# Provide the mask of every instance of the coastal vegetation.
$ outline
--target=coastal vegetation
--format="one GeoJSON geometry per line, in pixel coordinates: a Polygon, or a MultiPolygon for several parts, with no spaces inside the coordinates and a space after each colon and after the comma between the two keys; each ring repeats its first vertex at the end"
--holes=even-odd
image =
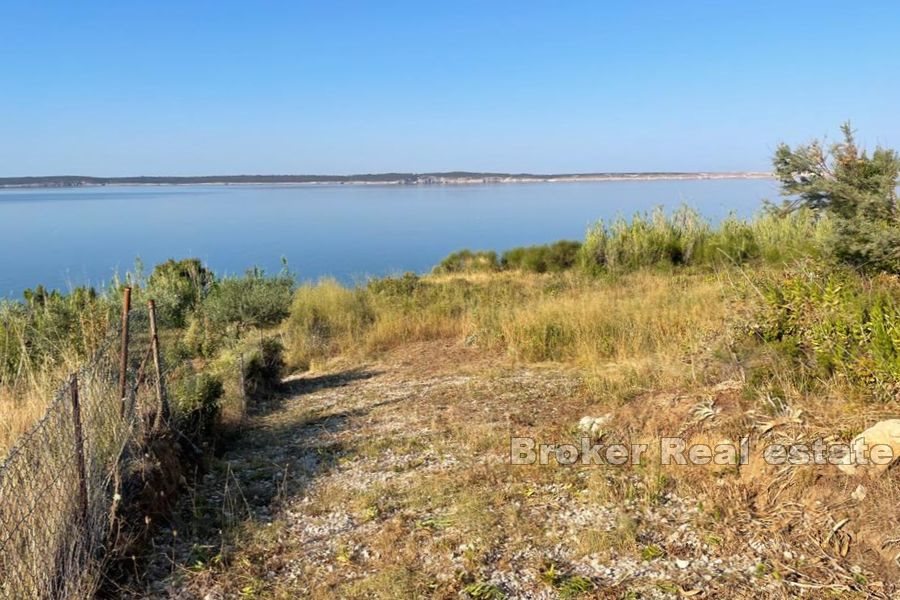
{"type": "MultiPolygon", "coordinates": [[[[778,149],[773,162],[788,202],[767,207],[754,219],[727,218],[714,224],[687,207],[594,224],[583,239],[498,251],[458,251],[427,273],[381,278],[351,287],[329,279],[301,284],[287,268],[273,276],[254,269],[239,277],[218,277],[196,259],[168,260],[145,277],[139,268],[101,290],[77,289],[65,294],[39,287],[0,307],[0,448],[7,449],[38,419],[59,382],[105,343],[118,314],[124,287],[131,287],[137,304],[156,299],[174,409],[195,439],[216,440],[222,430],[237,429],[246,415],[290,394],[287,373],[321,387],[349,385],[322,374],[340,364],[349,381],[367,364],[436,369],[416,355],[442,360],[429,344],[440,342],[447,356],[466,350],[491,364],[481,372],[526,366],[516,377],[532,377],[535,369],[578,375],[570,398],[555,398],[554,405],[496,388],[480,402],[503,416],[503,430],[467,418],[471,404],[447,426],[440,412],[430,412],[422,433],[398,440],[409,453],[432,441],[433,429],[447,435],[419,464],[437,465],[443,455],[458,451],[503,458],[505,436],[520,428],[532,435],[570,435],[586,410],[608,413],[608,439],[651,441],[666,433],[704,441],[749,437],[761,441],[851,440],[875,417],[900,412],[900,222],[895,192],[900,161],[891,150],[859,150],[846,126],[843,141],[825,150],[820,143],[778,149]],[[529,407],[527,415],[515,411],[519,402],[529,407]]],[[[502,582],[488,580],[485,565],[495,551],[483,531],[538,540],[545,523],[521,508],[548,488],[596,503],[635,503],[651,512],[675,496],[701,499],[692,525],[702,531],[704,553],[746,545],[745,530],[765,537],[761,523],[777,528],[778,554],[758,552],[755,579],[772,586],[829,586],[864,597],[876,582],[897,580],[889,532],[900,525],[893,489],[896,472],[859,490],[831,471],[772,469],[756,456],[749,467],[680,470],[647,463],[582,476],[565,469],[494,470],[490,461],[452,476],[436,470],[401,491],[385,484],[338,488],[303,500],[313,518],[339,507],[373,528],[386,549],[405,544],[402,551],[377,553],[380,576],[358,574],[313,590],[315,597],[413,596],[427,590],[447,596],[504,597],[502,582]],[[418,560],[419,543],[460,557],[456,579],[440,582],[418,560]],[[853,526],[828,507],[846,507],[850,492],[868,499],[852,506],[853,526]],[[810,560],[810,539],[825,558],[810,560]]],[[[280,588],[267,575],[273,548],[290,546],[291,536],[255,522],[223,525],[225,518],[209,523],[205,535],[220,535],[220,550],[198,542],[183,578],[199,587],[211,580],[242,596],[292,594],[291,581],[280,588]]],[[[574,552],[579,558],[629,556],[649,564],[680,549],[662,537],[641,537],[638,524],[622,519],[601,533],[583,534],[574,552]]],[[[587,597],[596,583],[547,555],[537,578],[561,597],[587,597]]],[[[364,446],[315,448],[338,471],[346,462],[384,460],[380,438],[366,438],[364,446]]],[[[350,546],[335,549],[331,568],[353,570],[361,555],[350,546]]],[[[300,424],[303,435],[335,434],[332,421],[312,418],[300,424]]],[[[304,440],[280,427],[278,441],[302,446],[304,440]]],[[[420,398],[445,410],[453,394],[438,399],[420,398]]],[[[328,407],[353,398],[328,395],[328,407]]],[[[265,497],[285,503],[285,488],[265,497]]],[[[225,487],[237,480],[227,464],[225,487]]],[[[335,421],[359,416],[348,408],[335,421]]]]}
{"type": "MultiPolygon", "coordinates": [[[[42,415],[47,403],[68,376],[116,338],[111,339],[119,320],[124,288],[132,288],[132,304],[142,308],[147,299],[154,299],[163,336],[164,358],[178,376],[192,381],[174,386],[174,407],[186,408],[212,403],[217,414],[222,407],[227,415],[242,397],[237,380],[253,381],[252,371],[259,360],[270,360],[259,355],[281,352],[267,345],[267,330],[287,316],[295,281],[287,270],[272,277],[255,268],[242,276],[218,278],[195,259],[162,262],[146,277],[139,264],[133,272],[111,282],[105,289],[77,288],[66,294],[38,287],[24,292],[22,301],[0,303],[0,405],[5,416],[0,424],[0,448],[7,448],[42,415]],[[223,387],[231,393],[225,399],[213,392],[223,387]],[[197,376],[206,392],[201,395],[193,380],[197,376]],[[243,352],[246,372],[241,374],[238,362],[243,352]]],[[[138,307],[135,318],[147,319],[145,310],[138,307]]]]}

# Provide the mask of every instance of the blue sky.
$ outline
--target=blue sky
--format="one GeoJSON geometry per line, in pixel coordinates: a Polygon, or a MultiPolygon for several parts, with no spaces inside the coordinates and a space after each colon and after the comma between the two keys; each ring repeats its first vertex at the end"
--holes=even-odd
{"type": "Polygon", "coordinates": [[[833,133],[849,117],[866,143],[900,146],[900,50],[896,41],[900,2],[503,2],[499,1],[405,2],[22,2],[0,1],[0,176],[51,174],[133,175],[257,173],[343,173],[461,169],[534,172],[767,169],[774,145],[833,133]]]}

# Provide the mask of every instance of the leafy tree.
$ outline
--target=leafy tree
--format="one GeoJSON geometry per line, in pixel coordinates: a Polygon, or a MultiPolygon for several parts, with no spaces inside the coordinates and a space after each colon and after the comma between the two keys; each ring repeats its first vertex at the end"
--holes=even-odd
{"type": "Polygon", "coordinates": [[[842,125],[843,140],[827,148],[818,140],[793,148],[785,144],[779,145],[773,159],[775,173],[782,186],[782,194],[791,198],[778,209],[787,213],[803,206],[829,214],[834,220],[833,252],[841,260],[863,268],[900,272],[900,208],[898,204],[896,190],[900,164],[900,157],[894,150],[877,147],[871,155],[857,145],[850,124],[842,125]]]}

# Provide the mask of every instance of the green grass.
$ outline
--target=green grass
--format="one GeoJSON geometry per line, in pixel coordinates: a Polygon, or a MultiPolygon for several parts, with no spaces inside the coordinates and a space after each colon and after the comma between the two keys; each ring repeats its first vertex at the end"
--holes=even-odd
{"type": "Polygon", "coordinates": [[[630,221],[619,219],[609,223],[600,221],[588,231],[580,256],[580,264],[591,273],[606,270],[618,272],[653,266],[667,266],[741,264],[752,261],[762,261],[772,264],[780,264],[805,256],[823,256],[831,231],[830,220],[809,210],[802,210],[782,216],[771,212],[763,213],[754,219],[746,220],[730,216],[714,227],[693,209],[682,207],[669,216],[660,208],[649,214],[639,212],[630,221]]]}

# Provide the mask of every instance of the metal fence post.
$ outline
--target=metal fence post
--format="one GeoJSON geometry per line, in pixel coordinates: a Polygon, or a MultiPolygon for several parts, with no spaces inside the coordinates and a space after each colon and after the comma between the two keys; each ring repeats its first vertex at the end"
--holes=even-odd
{"type": "Polygon", "coordinates": [[[156,317],[155,301],[151,299],[148,302],[148,309],[150,326],[151,346],[156,373],[156,392],[158,405],[153,428],[155,431],[159,431],[164,420],[168,422],[170,411],[164,388],[156,317]]]}
{"type": "Polygon", "coordinates": [[[74,448],[79,482],[78,499],[80,515],[85,526],[88,522],[89,512],[86,463],[85,458],[83,433],[79,395],[77,374],[73,374],[70,384],[70,391],[73,414],[74,436],[74,448]]]}
{"type": "Polygon", "coordinates": [[[124,418],[126,412],[127,394],[127,378],[128,356],[129,330],[129,314],[131,306],[131,287],[125,287],[123,292],[122,319],[122,330],[120,358],[119,398],[121,403],[120,410],[120,416],[124,418]]]}

